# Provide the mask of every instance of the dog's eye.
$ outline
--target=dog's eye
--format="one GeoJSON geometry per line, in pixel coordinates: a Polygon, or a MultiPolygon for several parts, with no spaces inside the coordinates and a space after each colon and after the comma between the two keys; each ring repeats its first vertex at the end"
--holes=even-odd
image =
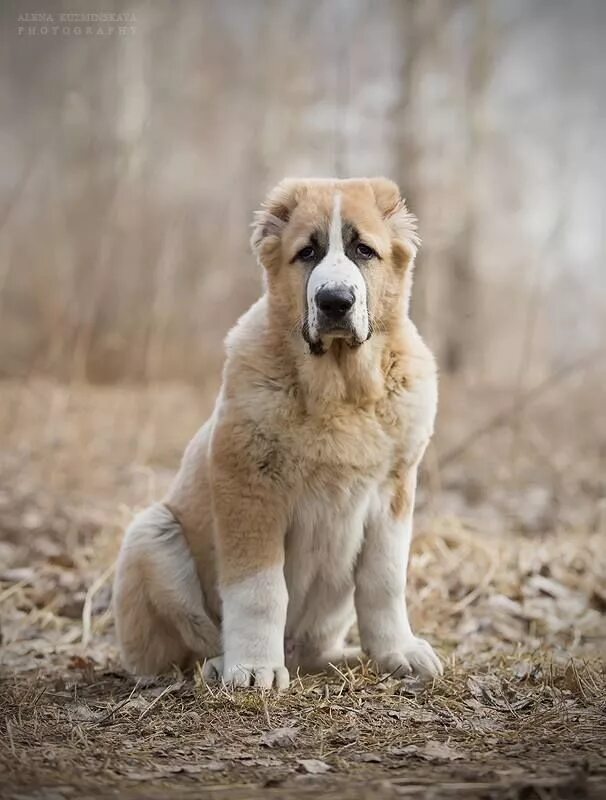
{"type": "Polygon", "coordinates": [[[297,259],[304,262],[308,262],[313,260],[316,255],[316,251],[313,246],[309,245],[300,250],[297,255],[297,259]]]}
{"type": "Polygon", "coordinates": [[[360,258],[365,260],[369,260],[377,255],[375,251],[369,246],[361,242],[356,246],[356,255],[360,258]]]}

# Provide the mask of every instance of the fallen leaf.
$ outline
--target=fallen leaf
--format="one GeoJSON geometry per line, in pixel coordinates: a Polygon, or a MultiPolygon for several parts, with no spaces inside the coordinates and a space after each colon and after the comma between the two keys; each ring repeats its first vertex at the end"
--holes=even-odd
{"type": "Polygon", "coordinates": [[[72,706],[71,715],[72,719],[79,722],[91,722],[98,721],[102,715],[100,712],[94,710],[85,704],[76,704],[72,706]]]}
{"type": "Polygon", "coordinates": [[[317,759],[298,759],[297,762],[307,774],[322,774],[331,770],[331,766],[322,761],[317,759]]]}
{"type": "Polygon", "coordinates": [[[387,752],[391,755],[400,756],[411,756],[429,761],[451,761],[465,758],[465,754],[456,750],[448,745],[434,740],[430,740],[422,747],[412,744],[401,748],[395,747],[390,747],[387,752]]]}
{"type": "Polygon", "coordinates": [[[297,727],[279,727],[266,732],[260,737],[260,745],[267,747],[283,747],[291,745],[295,740],[299,730],[297,727]]]}
{"type": "Polygon", "coordinates": [[[530,696],[526,696],[519,698],[509,698],[505,695],[501,682],[493,676],[487,676],[480,678],[476,676],[468,677],[467,686],[476,699],[486,706],[491,707],[507,712],[511,712],[520,710],[532,704],[534,699],[530,696]]]}
{"type": "Polygon", "coordinates": [[[465,754],[449,746],[448,744],[439,742],[435,740],[428,741],[423,749],[419,751],[418,755],[423,758],[429,760],[440,760],[451,761],[463,759],[465,758],[465,754]]]}
{"type": "Polygon", "coordinates": [[[388,712],[389,718],[407,720],[417,722],[429,722],[434,721],[438,718],[435,713],[411,706],[403,710],[392,710],[388,712]]]}
{"type": "Polygon", "coordinates": [[[226,765],[223,761],[213,760],[202,765],[203,769],[211,771],[221,771],[226,769],[226,765]]]}
{"type": "Polygon", "coordinates": [[[419,749],[417,745],[412,744],[404,747],[397,747],[393,746],[388,748],[387,752],[391,755],[398,756],[406,756],[415,755],[418,753],[419,749]]]}
{"type": "Polygon", "coordinates": [[[75,654],[70,657],[68,664],[68,669],[72,670],[81,669],[79,670],[92,669],[95,665],[95,661],[91,658],[87,656],[85,657],[75,654]]]}
{"type": "Polygon", "coordinates": [[[127,772],[126,777],[131,780],[140,781],[154,780],[172,776],[178,774],[197,774],[205,770],[214,771],[220,771],[226,769],[226,763],[219,761],[213,760],[208,762],[194,765],[180,765],[172,767],[166,767],[159,770],[155,770],[136,772],[127,772]]]}
{"type": "Polygon", "coordinates": [[[381,763],[383,759],[379,753],[373,752],[369,752],[367,753],[362,753],[359,758],[360,762],[375,763],[381,763]]]}
{"type": "Polygon", "coordinates": [[[277,768],[283,766],[283,761],[272,756],[268,757],[260,758],[250,758],[242,759],[241,762],[244,766],[251,767],[264,767],[277,768]]]}

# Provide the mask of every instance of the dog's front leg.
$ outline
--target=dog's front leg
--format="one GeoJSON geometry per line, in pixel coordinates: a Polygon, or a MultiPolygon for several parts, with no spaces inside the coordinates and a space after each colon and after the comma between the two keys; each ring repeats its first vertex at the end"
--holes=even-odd
{"type": "Polygon", "coordinates": [[[211,451],[213,504],[219,575],[219,586],[223,610],[222,628],[223,646],[222,679],[230,685],[287,688],[289,679],[284,656],[284,638],[288,598],[284,574],[284,539],[287,521],[284,485],[279,475],[266,467],[267,456],[254,450],[260,443],[242,435],[242,426],[234,431],[232,426],[223,425],[215,434],[211,451]]]}
{"type": "Polygon", "coordinates": [[[409,620],[406,603],[406,578],[412,530],[412,522],[417,469],[413,468],[407,472],[395,502],[393,497],[386,496],[381,505],[372,509],[366,527],[363,547],[358,561],[356,573],[355,601],[362,647],[382,670],[401,677],[414,671],[425,677],[432,677],[442,673],[442,665],[429,643],[413,634],[409,620]]]}

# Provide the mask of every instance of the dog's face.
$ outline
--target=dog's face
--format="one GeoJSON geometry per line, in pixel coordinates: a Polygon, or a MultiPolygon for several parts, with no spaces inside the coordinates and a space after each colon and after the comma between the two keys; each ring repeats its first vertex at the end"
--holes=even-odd
{"type": "Polygon", "coordinates": [[[387,330],[397,316],[406,313],[412,266],[418,243],[415,218],[408,212],[395,184],[384,178],[351,180],[286,180],[271,192],[256,219],[252,241],[253,247],[266,271],[268,288],[273,307],[278,309],[290,331],[300,333],[308,343],[312,353],[322,355],[335,339],[344,339],[351,347],[358,347],[368,340],[375,330],[387,330]]]}

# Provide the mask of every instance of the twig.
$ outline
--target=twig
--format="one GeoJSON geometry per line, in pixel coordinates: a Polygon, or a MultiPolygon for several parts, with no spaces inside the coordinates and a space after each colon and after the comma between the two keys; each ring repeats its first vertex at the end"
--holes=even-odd
{"type": "Polygon", "coordinates": [[[456,460],[480,438],[505,424],[551,388],[575,372],[606,356],[606,349],[600,349],[568,365],[553,373],[541,382],[521,395],[513,405],[499,412],[481,426],[471,432],[456,446],[439,458],[437,465],[441,468],[456,460]]]}
{"type": "Polygon", "coordinates": [[[137,721],[140,721],[148,715],[156,704],[165,696],[182,687],[183,685],[183,680],[175,683],[171,684],[163,689],[161,693],[153,700],[147,708],[143,710],[139,717],[137,721]]]}
{"type": "Polygon", "coordinates": [[[115,564],[112,563],[94,582],[87,591],[82,613],[82,636],[81,640],[84,647],[87,647],[90,641],[91,635],[92,602],[95,595],[111,576],[115,568],[115,564]]]}
{"type": "Polygon", "coordinates": [[[120,709],[130,702],[134,694],[138,688],[141,682],[141,679],[138,679],[136,683],[128,697],[119,703],[111,709],[102,717],[100,719],[93,722],[92,725],[98,725],[103,723],[109,719],[120,709]]]}
{"type": "Polygon", "coordinates": [[[4,602],[7,599],[23,587],[30,581],[26,580],[21,580],[11,586],[7,589],[0,593],[0,603],[4,602]]]}

